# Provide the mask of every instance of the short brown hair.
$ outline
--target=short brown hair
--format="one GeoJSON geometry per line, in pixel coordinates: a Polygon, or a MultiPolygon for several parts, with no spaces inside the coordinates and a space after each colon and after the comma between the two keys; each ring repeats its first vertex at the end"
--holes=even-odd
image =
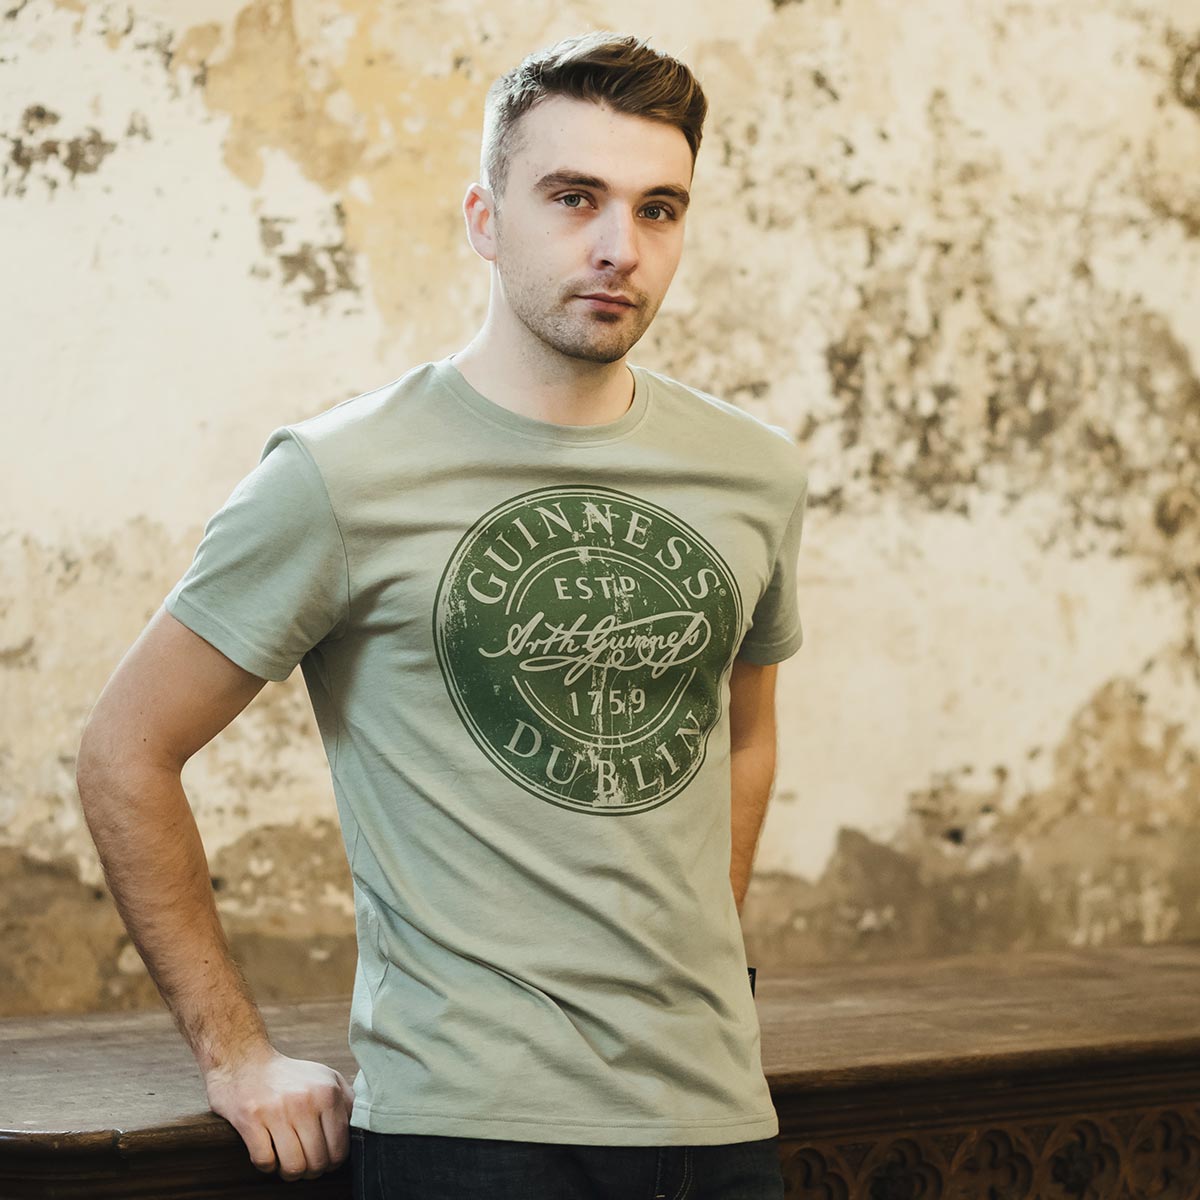
{"type": "Polygon", "coordinates": [[[510,161],[521,145],[516,126],[522,116],[537,102],[553,94],[602,103],[618,111],[668,123],[680,129],[690,145],[694,167],[708,105],[699,81],[683,62],[649,47],[646,40],[609,31],[599,31],[564,39],[525,58],[517,66],[494,81],[487,93],[481,159],[487,183],[497,204],[506,186],[510,161]]]}

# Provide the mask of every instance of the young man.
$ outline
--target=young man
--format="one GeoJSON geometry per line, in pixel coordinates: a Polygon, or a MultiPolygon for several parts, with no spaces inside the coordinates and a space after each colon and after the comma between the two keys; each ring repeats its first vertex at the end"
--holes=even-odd
{"type": "Polygon", "coordinates": [[[80,793],[116,902],[202,1070],[211,1107],[235,1125],[260,1169],[311,1179],[352,1155],[357,1197],[782,1197],[775,1112],[766,1082],[738,917],[775,768],[774,667],[802,644],[795,575],[808,478],[791,437],[725,402],[625,359],[656,314],[677,267],[706,101],[690,70],[634,38],[602,33],[565,41],[527,59],[488,91],[481,183],[470,186],[463,205],[469,242],[491,268],[487,322],[466,348],[270,435],[258,464],[209,522],[193,561],[105,688],[87,725],[79,761],[80,793]],[[267,680],[284,680],[301,665],[327,755],[354,884],[360,953],[348,1036],[360,1068],[352,1088],[336,1070],[278,1054],[222,936],[199,838],[180,783],[181,766],[246,706],[267,680]]]}

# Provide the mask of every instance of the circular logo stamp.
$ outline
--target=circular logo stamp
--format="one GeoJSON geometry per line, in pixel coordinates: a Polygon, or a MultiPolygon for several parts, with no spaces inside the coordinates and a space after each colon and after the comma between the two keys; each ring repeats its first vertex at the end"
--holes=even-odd
{"type": "Polygon", "coordinates": [[[522,493],[483,515],[463,537],[443,572],[434,604],[433,633],[437,657],[450,696],[467,730],[498,769],[529,792],[561,807],[608,814],[646,811],[664,803],[685,787],[704,761],[707,740],[720,715],[721,681],[738,641],[742,618],[741,592],[724,560],[704,539],[671,512],[625,492],[598,486],[558,486],[522,493]]]}

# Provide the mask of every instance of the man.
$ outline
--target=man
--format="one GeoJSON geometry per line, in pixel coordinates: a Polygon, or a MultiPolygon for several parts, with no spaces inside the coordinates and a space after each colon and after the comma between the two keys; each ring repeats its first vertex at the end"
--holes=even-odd
{"type": "Polygon", "coordinates": [[[527,59],[488,91],[481,183],[464,197],[467,236],[492,276],[487,321],[465,349],[271,434],[258,464],[208,523],[194,560],[109,681],[88,722],[79,758],[80,794],[118,907],[202,1070],[211,1107],[235,1125],[259,1169],[309,1179],[352,1157],[356,1197],[782,1196],[775,1112],[761,1066],[759,1031],[738,918],[775,769],[774,667],[802,644],[794,578],[808,481],[791,437],[727,403],[625,359],[655,316],[677,267],[706,101],[690,70],[634,38],[601,33],[568,40],[527,59]],[[336,1070],[277,1053],[220,929],[200,841],[180,783],[181,766],[273,681],[300,664],[327,754],[354,885],[360,955],[348,1035],[360,1069],[352,1087],[336,1070]]]}

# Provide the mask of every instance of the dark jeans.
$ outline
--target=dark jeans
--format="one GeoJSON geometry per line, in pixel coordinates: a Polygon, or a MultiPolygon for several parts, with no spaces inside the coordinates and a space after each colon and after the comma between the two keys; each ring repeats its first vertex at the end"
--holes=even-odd
{"type": "Polygon", "coordinates": [[[679,1146],[602,1146],[542,1143],[452,1136],[379,1133],[350,1126],[353,1200],[596,1200],[784,1200],[784,1186],[778,1154],[778,1137],[723,1145],[679,1146]]]}

